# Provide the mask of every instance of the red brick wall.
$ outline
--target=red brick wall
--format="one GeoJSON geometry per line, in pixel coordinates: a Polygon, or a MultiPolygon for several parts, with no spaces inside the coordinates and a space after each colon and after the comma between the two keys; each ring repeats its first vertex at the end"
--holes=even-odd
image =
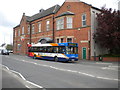
{"type": "Polygon", "coordinates": [[[32,35],[32,42],[37,43],[40,38],[47,37],[53,38],[52,33],[53,33],[52,29],[53,31],[53,15],[49,15],[49,16],[44,17],[40,19],[34,21],[30,24],[34,24],[35,28],[35,32],[37,33],[33,34],[32,35]],[[50,29],[48,32],[46,29],[46,21],[49,20],[50,22],[50,29]],[[41,32],[38,32],[38,22],[41,22],[42,27],[41,28],[41,32]]]}
{"type": "MultiPolygon", "coordinates": [[[[110,61],[115,62],[120,62],[120,57],[103,57],[102,61],[103,61],[112,62],[110,61]]],[[[96,61],[99,61],[99,59],[100,58],[96,57],[96,61]]],[[[91,57],[91,60],[94,61],[94,57],[91,57]]]]}
{"type": "MultiPolygon", "coordinates": [[[[87,48],[87,52],[86,59],[89,59],[89,53],[88,49],[89,47],[89,43],[80,43],[81,39],[82,41],[84,40],[88,40],[88,32],[91,28],[90,27],[90,21],[91,23],[90,18],[90,6],[87,5],[83,3],[79,2],[65,2],[61,7],[57,13],[56,12],[55,17],[63,13],[64,12],[69,11],[75,14],[76,15],[72,15],[73,19],[73,28],[71,29],[66,29],[66,19],[67,16],[64,16],[64,25],[65,23],[64,27],[65,29],[61,30],[56,30],[55,33],[55,37],[65,36],[64,38],[65,40],[63,41],[66,41],[67,36],[74,36],[73,41],[73,42],[78,43],[79,47],[78,49],[79,53],[79,59],[82,59],[82,47],[86,47],[87,48]],[[87,16],[87,26],[89,27],[82,28],[82,15],[84,12],[87,16]],[[70,9],[67,9],[67,6],[70,6],[70,9]],[[79,31],[78,28],[81,28],[79,31]]],[[[56,22],[55,24],[55,30],[56,28],[56,22]]]]}
{"type": "Polygon", "coordinates": [[[15,28],[14,29],[14,34],[16,30],[17,34],[16,32],[16,37],[13,38],[14,46],[13,52],[16,54],[23,54],[21,55],[27,54],[27,46],[26,48],[28,41],[29,43],[29,37],[30,37],[28,33],[28,24],[30,23],[26,22],[26,18],[23,14],[23,16],[20,22],[20,26],[19,26],[15,28]],[[22,35],[22,27],[24,27],[24,35],[22,35]],[[21,41],[21,36],[24,36],[24,41],[21,41]],[[18,48],[18,44],[21,44],[21,48],[19,50],[18,48]],[[20,30],[20,36],[18,36],[18,30],[20,30]]]}
{"type": "MultiPolygon", "coordinates": [[[[88,39],[88,32],[91,32],[91,19],[90,8],[92,7],[84,3],[80,2],[65,2],[61,7],[57,13],[54,16],[55,17],[63,13],[64,12],[69,11],[74,13],[76,15],[72,15],[73,19],[73,28],[71,29],[67,29],[66,26],[66,17],[68,16],[64,16],[64,29],[62,30],[56,30],[56,17],[55,20],[55,26],[54,24],[55,33],[54,31],[55,37],[55,42],[58,36],[58,38],[62,36],[64,36],[61,38],[64,38],[64,42],[68,42],[66,41],[69,36],[73,36],[72,37],[74,43],[78,43],[78,49],[79,55],[79,59],[82,59],[82,48],[85,47],[86,47],[87,52],[86,50],[87,56],[86,54],[86,59],[89,59],[94,60],[94,57],[90,57],[90,46],[88,39]],[[87,27],[82,27],[82,14],[86,14],[87,18],[87,27]],[[88,42],[81,43],[81,41],[88,41],[88,42]],[[71,8],[67,8],[68,5],[71,8]]],[[[13,52],[16,54],[27,54],[27,43],[31,42],[30,41],[30,35],[28,33],[28,27],[29,23],[26,20],[26,18],[24,14],[20,22],[20,26],[19,26],[13,29],[15,30],[13,31],[17,31],[16,35],[17,36],[13,38],[13,42],[14,46],[13,52]],[[22,33],[22,28],[24,25],[25,35],[24,33],[25,39],[24,41],[21,41],[21,36],[22,35],[18,36],[18,33],[19,28],[21,32],[19,33],[22,33]],[[20,50],[17,49],[18,46],[16,45],[21,44],[22,46],[20,50]]],[[[53,15],[48,15],[50,16],[47,16],[37,20],[31,22],[31,24],[34,24],[35,28],[35,32],[32,36],[32,43],[37,43],[40,38],[47,37],[53,38],[53,19],[53,15]],[[50,31],[46,31],[46,20],[50,20],[50,31]],[[41,32],[38,32],[38,22],[41,22],[42,25],[41,32]]],[[[116,57],[116,58],[109,57],[105,57],[104,56],[103,61],[116,61],[120,60],[120,58],[116,57]]],[[[96,60],[99,60],[97,56],[96,60]]]]}
{"type": "MultiPolygon", "coordinates": [[[[66,15],[64,18],[64,29],[62,30],[56,30],[56,18],[54,22],[55,22],[54,28],[55,30],[55,37],[65,36],[64,37],[64,41],[65,43],[68,36],[72,36],[73,42],[78,43],[79,47],[79,59],[82,59],[82,47],[86,47],[87,49],[87,58],[85,59],[90,59],[88,58],[89,56],[89,50],[88,52],[89,44],[87,43],[82,43],[79,41],[83,40],[81,41],[86,40],[88,40],[88,32],[90,29],[90,6],[87,5],[81,2],[65,2],[61,7],[59,10],[54,16],[55,17],[64,12],[69,11],[74,13],[75,15],[71,16],[73,17],[73,28],[71,29],[67,29],[66,26],[66,15]],[[89,27],[82,28],[82,23],[81,17],[84,12],[87,16],[87,26],[89,27]],[[67,6],[71,6],[70,7],[68,10],[67,6]],[[81,28],[80,30],[77,29],[81,28]]],[[[34,24],[35,30],[35,34],[32,35],[32,41],[33,43],[37,43],[40,38],[44,37],[48,37],[53,38],[53,15],[49,15],[49,16],[44,17],[40,19],[36,20],[30,23],[33,24],[34,24]],[[46,31],[46,20],[50,20],[50,31],[46,31]],[[42,29],[40,30],[42,30],[39,34],[38,31],[38,22],[40,21],[42,25],[42,29]]],[[[18,37],[14,38],[14,41],[16,41],[16,47],[14,47],[14,53],[18,53],[25,54],[27,53],[27,47],[26,49],[27,44],[29,41],[29,37],[31,37],[27,34],[28,32],[28,22],[27,24],[26,19],[24,15],[23,16],[20,23],[20,27],[19,27],[14,29],[18,30],[18,28],[20,28],[22,34],[22,26],[24,26],[25,32],[25,40],[23,41],[19,40],[22,38],[20,37],[18,37]],[[17,44],[21,44],[22,46],[21,50],[16,50],[17,44]]]]}
{"type": "MultiPolygon", "coordinates": [[[[54,27],[55,31],[55,41],[57,36],[58,37],[64,36],[63,39],[64,37],[64,42],[66,42],[66,39],[70,36],[72,36],[73,42],[78,43],[79,47],[78,49],[79,53],[79,59],[82,59],[82,47],[86,47],[87,52],[86,50],[87,56],[86,54],[86,59],[89,59],[90,55],[89,51],[90,49],[89,42],[81,43],[81,41],[88,41],[88,31],[89,33],[91,29],[90,25],[91,27],[91,21],[90,8],[92,7],[84,3],[80,2],[65,2],[61,7],[59,10],[54,16],[55,17],[63,13],[64,12],[69,11],[74,13],[76,15],[72,15],[73,19],[73,28],[71,29],[67,29],[66,26],[66,17],[68,16],[64,16],[64,29],[62,30],[56,30],[56,17],[55,19],[55,23],[54,27]],[[82,28],[82,14],[84,14],[84,12],[87,16],[87,27],[82,28]],[[70,6],[70,8],[67,8],[67,6],[70,6]]],[[[53,38],[53,15],[48,15],[50,16],[47,16],[37,20],[31,22],[31,24],[34,24],[35,28],[35,34],[32,35],[32,43],[37,43],[40,38],[47,37],[53,38]],[[50,20],[50,31],[46,31],[46,20],[50,20]],[[38,22],[41,22],[42,26],[41,32],[39,34],[38,29],[38,22]]],[[[27,47],[26,47],[28,42],[30,41],[30,35],[28,33],[28,24],[30,23],[26,22],[26,18],[27,17],[23,16],[20,23],[20,27],[15,28],[16,32],[19,28],[20,29],[22,34],[22,26],[24,26],[25,32],[25,40],[23,41],[19,40],[22,38],[19,36],[15,38],[14,37],[14,42],[15,42],[17,43],[13,45],[15,46],[14,49],[14,53],[18,53],[25,54],[27,53],[27,47]],[[16,50],[17,48],[17,44],[21,44],[22,46],[21,50],[16,50]]]]}

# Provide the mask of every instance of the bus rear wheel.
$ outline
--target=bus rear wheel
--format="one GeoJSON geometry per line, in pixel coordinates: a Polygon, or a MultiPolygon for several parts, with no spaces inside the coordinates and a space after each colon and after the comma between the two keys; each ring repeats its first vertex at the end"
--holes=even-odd
{"type": "Polygon", "coordinates": [[[34,55],[33,59],[36,59],[36,55],[34,55]]]}
{"type": "Polygon", "coordinates": [[[58,57],[56,57],[58,56],[54,57],[54,61],[57,62],[58,62],[58,57]]]}

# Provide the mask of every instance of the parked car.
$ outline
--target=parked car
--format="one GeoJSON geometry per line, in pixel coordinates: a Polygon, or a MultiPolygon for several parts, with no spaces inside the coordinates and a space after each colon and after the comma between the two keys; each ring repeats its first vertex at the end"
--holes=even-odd
{"type": "Polygon", "coordinates": [[[4,47],[0,47],[0,54],[2,54],[2,50],[6,49],[4,47]]]}
{"type": "Polygon", "coordinates": [[[1,54],[4,55],[9,55],[9,53],[6,49],[2,49],[4,50],[1,50],[1,54]]]}
{"type": "Polygon", "coordinates": [[[13,51],[12,50],[8,50],[9,53],[13,53],[13,51]]]}

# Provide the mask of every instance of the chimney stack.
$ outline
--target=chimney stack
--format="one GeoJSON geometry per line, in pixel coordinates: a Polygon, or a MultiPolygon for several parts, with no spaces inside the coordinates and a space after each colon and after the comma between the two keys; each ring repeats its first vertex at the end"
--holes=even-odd
{"type": "Polygon", "coordinates": [[[25,13],[23,13],[23,16],[25,16],[25,13]]]}
{"type": "Polygon", "coordinates": [[[40,13],[44,11],[44,9],[40,9],[39,12],[40,13]]]}
{"type": "Polygon", "coordinates": [[[80,2],[80,0],[65,0],[65,2],[80,2]]]}

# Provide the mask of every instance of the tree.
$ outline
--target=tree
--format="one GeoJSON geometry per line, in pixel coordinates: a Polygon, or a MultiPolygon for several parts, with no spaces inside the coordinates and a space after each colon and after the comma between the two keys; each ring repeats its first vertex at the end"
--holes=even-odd
{"type": "Polygon", "coordinates": [[[98,43],[103,47],[108,49],[109,50],[109,54],[120,54],[120,11],[118,10],[119,11],[114,10],[114,11],[110,8],[111,9],[102,8],[101,11],[101,13],[97,14],[98,27],[97,28],[96,33],[94,33],[94,37],[96,42],[98,43]]]}
{"type": "Polygon", "coordinates": [[[7,44],[6,49],[9,50],[13,50],[13,45],[9,44],[7,44]]]}

